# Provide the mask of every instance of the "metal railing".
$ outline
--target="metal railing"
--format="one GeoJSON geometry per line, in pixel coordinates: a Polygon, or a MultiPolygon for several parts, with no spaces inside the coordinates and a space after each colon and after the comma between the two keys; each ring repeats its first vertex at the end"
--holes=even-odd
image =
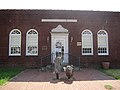
{"type": "Polygon", "coordinates": [[[49,66],[50,66],[51,70],[52,70],[53,63],[51,61],[51,54],[47,55],[43,57],[42,56],[40,62],[41,60],[40,64],[41,62],[41,70],[43,68],[46,72],[46,67],[49,66]]]}
{"type": "MultiPolygon", "coordinates": [[[[64,53],[64,56],[61,58],[63,59],[61,63],[63,65],[73,65],[74,67],[78,67],[80,71],[80,57],[74,55],[69,53],[64,53]]],[[[53,69],[55,57],[55,54],[53,53],[48,55],[47,55],[43,57],[42,56],[40,62],[41,60],[41,68],[44,67],[46,71],[47,66],[49,69],[50,67],[52,72],[53,69]]]]}
{"type": "Polygon", "coordinates": [[[78,67],[80,71],[80,57],[76,56],[72,54],[69,54],[69,65],[73,65],[74,67],[78,67]]]}

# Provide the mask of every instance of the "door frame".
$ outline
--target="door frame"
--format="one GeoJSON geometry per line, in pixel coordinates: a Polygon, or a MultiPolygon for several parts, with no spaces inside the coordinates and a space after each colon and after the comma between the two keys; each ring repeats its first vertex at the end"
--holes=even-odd
{"type": "MultiPolygon", "coordinates": [[[[55,51],[54,52],[55,49],[55,45],[54,47],[55,43],[55,42],[58,38],[60,40],[64,40],[65,43],[64,44],[65,48],[64,53],[69,53],[69,39],[68,38],[69,34],[68,30],[64,28],[60,25],[57,26],[57,27],[51,30],[51,54],[52,56],[51,61],[52,63],[55,57],[56,56],[52,55],[55,51]]],[[[69,61],[65,62],[68,63],[68,62],[69,61]]]]}

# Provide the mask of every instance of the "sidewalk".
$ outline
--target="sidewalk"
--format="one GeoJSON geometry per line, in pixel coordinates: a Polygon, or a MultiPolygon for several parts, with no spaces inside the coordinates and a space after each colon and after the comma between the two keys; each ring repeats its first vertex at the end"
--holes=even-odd
{"type": "Polygon", "coordinates": [[[74,77],[70,80],[68,80],[63,71],[60,75],[60,80],[56,80],[55,77],[55,75],[51,72],[41,72],[36,69],[28,69],[26,70],[13,79],[8,83],[5,85],[1,87],[0,86],[0,90],[108,90],[103,86],[108,85],[110,85],[114,88],[111,90],[120,90],[120,80],[113,80],[115,79],[111,77],[104,74],[97,70],[93,69],[82,69],[81,71],[75,72],[74,73],[74,77]]]}

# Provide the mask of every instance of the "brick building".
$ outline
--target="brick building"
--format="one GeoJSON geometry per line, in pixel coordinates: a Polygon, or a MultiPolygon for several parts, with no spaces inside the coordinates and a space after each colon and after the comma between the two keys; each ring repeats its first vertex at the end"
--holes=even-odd
{"type": "Polygon", "coordinates": [[[80,64],[80,67],[101,67],[101,63],[104,61],[109,61],[110,63],[110,67],[112,68],[116,68],[120,67],[120,36],[119,38],[120,32],[120,13],[118,12],[95,11],[88,11],[66,10],[0,10],[0,67],[4,66],[33,67],[37,67],[51,64],[56,56],[57,54],[55,53],[60,53],[60,55],[62,55],[63,62],[61,63],[66,64],[72,64],[76,65],[80,64]]]}

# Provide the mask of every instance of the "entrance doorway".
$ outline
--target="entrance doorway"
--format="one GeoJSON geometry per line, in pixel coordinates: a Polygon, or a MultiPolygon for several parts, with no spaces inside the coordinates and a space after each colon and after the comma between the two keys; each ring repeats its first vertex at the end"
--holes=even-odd
{"type": "Polygon", "coordinates": [[[60,25],[59,24],[56,28],[52,29],[51,34],[51,49],[52,59],[51,59],[53,63],[53,60],[55,60],[55,57],[60,56],[62,57],[62,64],[68,64],[69,61],[68,60],[69,56],[68,58],[68,52],[69,54],[68,50],[69,46],[68,45],[68,34],[69,36],[68,30],[64,28],[60,25]]]}
{"type": "Polygon", "coordinates": [[[65,42],[64,41],[66,40],[61,40],[59,39],[55,41],[55,57],[62,56],[60,57],[64,58],[64,52],[65,44],[64,46],[65,42]]]}

